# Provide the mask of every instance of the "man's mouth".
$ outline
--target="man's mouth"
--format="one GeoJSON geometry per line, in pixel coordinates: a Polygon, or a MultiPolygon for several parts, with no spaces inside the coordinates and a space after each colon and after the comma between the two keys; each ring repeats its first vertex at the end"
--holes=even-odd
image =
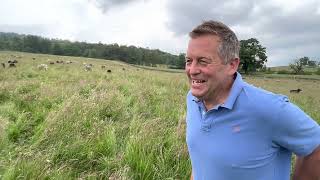
{"type": "Polygon", "coordinates": [[[192,85],[199,85],[207,81],[203,80],[192,80],[192,85]]]}

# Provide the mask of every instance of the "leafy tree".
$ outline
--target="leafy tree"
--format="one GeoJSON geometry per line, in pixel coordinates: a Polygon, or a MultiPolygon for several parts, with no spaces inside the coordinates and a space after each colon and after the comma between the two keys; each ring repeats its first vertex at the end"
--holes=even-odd
{"type": "Polygon", "coordinates": [[[302,58],[294,60],[295,61],[291,64],[289,64],[289,66],[294,72],[294,74],[303,74],[303,65],[305,61],[305,57],[302,58]]]}
{"type": "Polygon", "coordinates": [[[241,40],[240,43],[240,60],[241,58],[240,66],[241,68],[246,74],[251,71],[255,71],[258,69],[264,68],[263,67],[267,61],[266,50],[266,48],[261,45],[258,40],[254,38],[251,38],[247,40],[241,40]]]}
{"type": "Polygon", "coordinates": [[[40,52],[41,47],[40,38],[40,37],[32,35],[28,35],[23,38],[24,48],[24,50],[28,52],[36,53],[40,52]]]}
{"type": "Polygon", "coordinates": [[[55,43],[52,45],[52,49],[51,50],[52,54],[57,55],[63,55],[63,50],[61,46],[57,41],[56,43],[55,43]]]}
{"type": "Polygon", "coordinates": [[[317,66],[317,62],[313,60],[311,60],[308,62],[308,66],[313,67],[317,66]]]}
{"type": "Polygon", "coordinates": [[[309,57],[305,57],[307,56],[300,58],[299,60],[302,65],[303,66],[304,66],[308,65],[310,60],[309,57]]]}
{"type": "Polygon", "coordinates": [[[186,57],[185,53],[180,53],[176,61],[176,67],[179,69],[184,69],[185,67],[185,55],[186,57]]]}

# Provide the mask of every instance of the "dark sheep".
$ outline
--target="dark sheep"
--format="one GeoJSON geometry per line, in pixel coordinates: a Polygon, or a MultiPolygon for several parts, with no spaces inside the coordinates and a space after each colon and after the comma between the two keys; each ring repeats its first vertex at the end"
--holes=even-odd
{"type": "Polygon", "coordinates": [[[111,72],[110,68],[109,70],[107,70],[108,73],[112,73],[111,72]]]}
{"type": "Polygon", "coordinates": [[[107,67],[104,65],[102,65],[101,68],[104,69],[107,67]]]}
{"type": "Polygon", "coordinates": [[[125,68],[122,68],[122,70],[125,70],[125,68]]]}
{"type": "Polygon", "coordinates": [[[37,59],[33,57],[32,60],[36,60],[37,59]]]}
{"type": "Polygon", "coordinates": [[[9,63],[9,67],[16,67],[15,63],[9,63]]]}
{"type": "Polygon", "coordinates": [[[298,89],[290,90],[290,93],[299,93],[303,90],[299,88],[298,89]]]}
{"type": "Polygon", "coordinates": [[[8,64],[14,63],[18,63],[18,61],[16,60],[10,60],[9,59],[8,64]]]}
{"type": "Polygon", "coordinates": [[[54,62],[52,61],[50,61],[49,64],[54,64],[54,62]]]}

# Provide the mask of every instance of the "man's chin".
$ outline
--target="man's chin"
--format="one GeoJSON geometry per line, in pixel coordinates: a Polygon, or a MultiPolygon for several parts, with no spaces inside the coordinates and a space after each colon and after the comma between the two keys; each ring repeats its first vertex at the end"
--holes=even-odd
{"type": "Polygon", "coordinates": [[[198,99],[201,100],[203,99],[203,95],[201,93],[197,92],[195,92],[191,90],[191,94],[198,99]]]}

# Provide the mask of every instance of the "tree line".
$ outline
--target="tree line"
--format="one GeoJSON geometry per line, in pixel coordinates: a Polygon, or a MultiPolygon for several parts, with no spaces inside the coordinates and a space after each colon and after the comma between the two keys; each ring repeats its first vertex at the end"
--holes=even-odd
{"type": "Polygon", "coordinates": [[[175,55],[155,49],[150,49],[132,46],[128,46],[115,44],[89,43],[85,42],[73,42],[66,40],[52,39],[44,38],[39,36],[31,35],[22,35],[14,33],[8,33],[0,32],[0,50],[8,50],[25,52],[36,53],[59,55],[68,56],[77,56],[93,58],[98,58],[112,60],[119,60],[127,63],[140,65],[153,66],[157,64],[165,64],[172,68],[184,68],[185,60],[184,55],[175,55]]]}
{"type": "MultiPolygon", "coordinates": [[[[171,68],[185,69],[185,54],[183,53],[175,55],[155,49],[141,48],[142,47],[120,45],[116,44],[89,43],[85,42],[73,42],[66,40],[44,38],[39,36],[31,35],[23,35],[15,33],[8,33],[0,32],[0,50],[7,50],[27,52],[48,54],[70,56],[77,56],[93,58],[98,58],[112,60],[119,60],[127,63],[140,65],[153,66],[160,64],[164,64],[171,68]]],[[[266,48],[261,45],[258,40],[254,38],[240,41],[240,56],[241,62],[239,70],[246,73],[263,69],[267,61],[266,48]]]]}

